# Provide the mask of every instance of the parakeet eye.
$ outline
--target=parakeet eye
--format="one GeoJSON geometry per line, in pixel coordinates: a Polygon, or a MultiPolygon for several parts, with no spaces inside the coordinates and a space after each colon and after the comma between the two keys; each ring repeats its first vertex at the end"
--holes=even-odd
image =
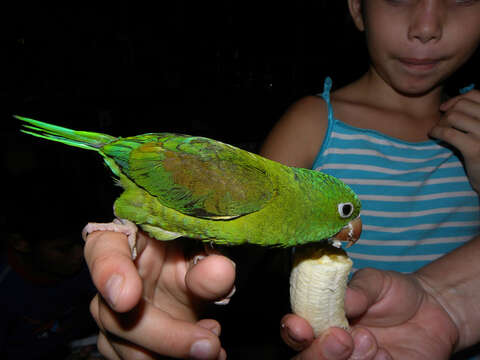
{"type": "Polygon", "coordinates": [[[348,202],[349,203],[342,203],[338,205],[338,212],[341,218],[347,218],[351,216],[354,210],[354,208],[353,204],[348,202]]]}

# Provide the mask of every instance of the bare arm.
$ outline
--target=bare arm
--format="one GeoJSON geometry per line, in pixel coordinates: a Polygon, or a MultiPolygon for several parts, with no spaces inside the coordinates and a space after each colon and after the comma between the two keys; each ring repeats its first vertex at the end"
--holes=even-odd
{"type": "Polygon", "coordinates": [[[480,340],[480,304],[479,300],[480,294],[480,235],[468,243],[445,256],[419,270],[416,274],[426,289],[432,294],[448,313],[454,322],[458,330],[458,340],[456,346],[456,350],[460,350],[474,344],[480,340]]]}
{"type": "Polygon", "coordinates": [[[327,127],[327,109],[324,101],[316,97],[310,96],[298,101],[289,108],[272,130],[263,145],[260,151],[261,155],[289,166],[310,168],[323,142],[327,127]]]}

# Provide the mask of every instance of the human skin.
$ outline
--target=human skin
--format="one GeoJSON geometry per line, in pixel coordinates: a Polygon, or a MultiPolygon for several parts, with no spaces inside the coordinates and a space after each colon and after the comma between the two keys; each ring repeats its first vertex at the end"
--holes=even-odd
{"type": "Polygon", "coordinates": [[[412,274],[405,274],[369,269],[359,270],[350,283],[346,298],[346,313],[352,320],[353,330],[351,334],[341,329],[331,329],[321,337],[314,340],[310,327],[301,319],[288,314],[283,320],[285,325],[281,335],[290,346],[303,351],[295,358],[300,359],[422,359],[448,359],[453,352],[463,349],[478,342],[480,329],[478,312],[479,306],[476,300],[480,291],[480,281],[477,275],[479,270],[473,265],[480,254],[480,236],[469,243],[412,274]],[[288,329],[295,329],[290,334],[288,329]]]}

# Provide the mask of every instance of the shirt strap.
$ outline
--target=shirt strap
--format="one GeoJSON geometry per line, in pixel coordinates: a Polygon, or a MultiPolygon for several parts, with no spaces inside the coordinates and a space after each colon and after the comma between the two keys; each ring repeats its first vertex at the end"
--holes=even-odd
{"type": "Polygon", "coordinates": [[[332,80],[330,77],[326,77],[325,81],[324,82],[324,89],[322,95],[322,97],[325,101],[327,105],[328,111],[328,122],[330,123],[334,120],[333,113],[333,108],[331,104],[330,97],[330,93],[332,85],[332,80]]]}

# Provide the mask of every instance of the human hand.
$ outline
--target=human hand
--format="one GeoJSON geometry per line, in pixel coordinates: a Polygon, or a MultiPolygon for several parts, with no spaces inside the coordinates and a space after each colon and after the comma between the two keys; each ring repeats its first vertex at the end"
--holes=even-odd
{"type": "Polygon", "coordinates": [[[431,130],[430,135],[436,138],[444,141],[456,147],[463,155],[468,176],[472,186],[477,192],[480,192],[480,91],[476,90],[472,90],[466,93],[456,96],[443,103],[439,108],[444,113],[438,124],[431,130]]]}
{"type": "Polygon", "coordinates": [[[371,269],[365,269],[357,272],[350,282],[345,301],[346,314],[351,320],[352,333],[333,327],[316,339],[313,338],[313,331],[306,321],[292,314],[286,315],[282,321],[282,337],[289,346],[300,351],[295,359],[334,359],[338,360],[349,359],[361,360],[374,359],[448,359],[458,338],[458,329],[447,312],[438,301],[425,280],[421,276],[414,274],[406,275],[394,272],[387,272],[371,269]]]}
{"type": "Polygon", "coordinates": [[[100,329],[98,347],[101,353],[110,359],[153,359],[160,355],[181,358],[212,359],[223,359],[227,356],[219,341],[220,324],[212,319],[199,320],[198,313],[205,303],[223,298],[232,291],[235,277],[235,269],[233,263],[227,258],[217,255],[207,256],[194,265],[193,259],[186,258],[180,243],[176,241],[163,242],[152,239],[140,232],[137,236],[137,259],[133,262],[126,236],[120,233],[97,231],[89,235],[84,250],[86,260],[93,280],[99,292],[91,302],[91,312],[100,329]]]}

